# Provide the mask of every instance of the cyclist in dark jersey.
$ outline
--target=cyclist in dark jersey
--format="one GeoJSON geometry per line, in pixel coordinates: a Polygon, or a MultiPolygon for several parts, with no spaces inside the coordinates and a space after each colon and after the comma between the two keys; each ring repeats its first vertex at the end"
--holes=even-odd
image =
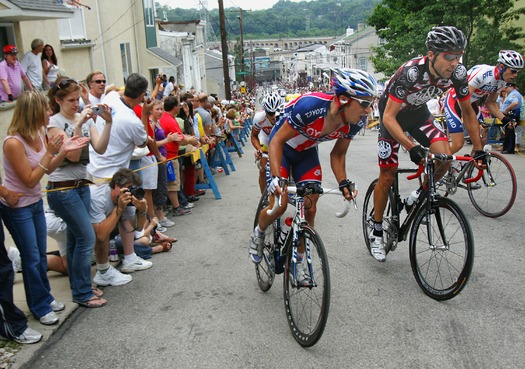
{"type": "MultiPolygon", "coordinates": [[[[374,229],[370,235],[371,253],[375,259],[382,262],[386,260],[383,237],[382,220],[388,197],[388,191],[393,181],[398,165],[398,151],[401,144],[409,151],[411,160],[418,165],[424,157],[425,152],[422,146],[430,148],[433,152],[450,154],[451,150],[443,127],[434,118],[427,108],[426,102],[454,86],[457,95],[457,99],[463,114],[463,120],[472,140],[476,156],[481,160],[477,165],[481,165],[485,157],[481,143],[476,115],[471,105],[466,68],[460,61],[467,43],[463,32],[452,26],[439,26],[431,29],[427,36],[426,44],[428,51],[426,56],[414,58],[401,66],[390,80],[379,101],[380,119],[380,130],[378,140],[378,158],[380,169],[379,179],[374,189],[374,229]],[[405,135],[406,131],[423,146],[417,145],[405,135]]],[[[449,167],[443,164],[436,172],[436,179],[440,178],[449,167]]]]}
{"type": "MultiPolygon", "coordinates": [[[[349,184],[346,173],[345,158],[351,139],[363,126],[362,117],[370,113],[373,103],[377,96],[377,83],[374,77],[367,72],[355,69],[341,68],[334,71],[332,82],[334,94],[320,93],[305,94],[295,99],[287,105],[284,112],[270,134],[269,155],[271,178],[268,188],[271,194],[283,195],[282,206],[274,216],[269,216],[264,209],[260,214],[259,225],[255,228],[250,245],[250,257],[254,263],[259,263],[261,259],[264,230],[279,216],[286,210],[286,194],[281,191],[280,180],[291,175],[296,183],[321,183],[322,173],[318,155],[317,144],[324,141],[337,140],[330,155],[332,170],[346,199],[351,200],[354,194],[350,193],[349,184]]],[[[309,224],[313,226],[318,195],[313,195],[305,216],[309,224]]],[[[270,209],[274,205],[274,196],[270,197],[270,209]]]]}

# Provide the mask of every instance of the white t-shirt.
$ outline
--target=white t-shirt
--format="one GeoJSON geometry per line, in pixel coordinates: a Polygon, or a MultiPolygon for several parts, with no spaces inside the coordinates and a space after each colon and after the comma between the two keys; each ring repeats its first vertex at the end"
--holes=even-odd
{"type": "MultiPolygon", "coordinates": [[[[96,97],[90,93],[89,94],[88,98],[91,105],[97,105],[101,103],[103,99],[107,96],[104,94],[99,98],[96,97]]],[[[79,97],[79,102],[80,110],[82,110],[85,106],[86,105],[81,97],[80,99],[79,97]]]]}
{"type": "MultiPolygon", "coordinates": [[[[92,224],[98,224],[104,221],[112,212],[116,205],[112,201],[111,196],[112,188],[107,184],[90,187],[91,198],[90,207],[90,220],[92,224]]],[[[135,216],[136,208],[133,206],[128,206],[122,214],[121,219],[133,219],[135,216]]]]}
{"type": "Polygon", "coordinates": [[[37,89],[41,90],[43,81],[43,70],[41,60],[39,56],[30,51],[26,53],[21,61],[21,64],[32,85],[37,89]]]}
{"type": "MultiPolygon", "coordinates": [[[[147,139],[147,135],[142,122],[131,108],[124,103],[117,92],[110,92],[102,102],[112,108],[112,127],[107,149],[103,155],[98,154],[90,145],[89,152],[90,161],[87,167],[87,172],[94,177],[103,178],[111,178],[115,172],[124,167],[128,169],[133,151],[136,146],[143,146],[147,139]]],[[[104,120],[98,116],[96,125],[99,132],[103,129],[104,120]]]]}
{"type": "Polygon", "coordinates": [[[163,97],[165,97],[170,96],[174,89],[174,84],[172,82],[168,82],[164,90],[163,97]]]}

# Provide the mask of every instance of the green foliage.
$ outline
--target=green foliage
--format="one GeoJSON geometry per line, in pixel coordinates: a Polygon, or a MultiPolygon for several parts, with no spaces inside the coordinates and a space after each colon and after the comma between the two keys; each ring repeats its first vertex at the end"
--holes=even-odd
{"type": "Polygon", "coordinates": [[[525,35],[522,29],[514,25],[520,14],[525,14],[525,8],[514,9],[516,0],[436,0],[431,2],[398,0],[384,0],[377,4],[368,20],[368,24],[376,28],[379,36],[386,42],[376,49],[377,54],[372,58],[377,72],[382,72],[387,76],[393,74],[398,67],[411,58],[427,53],[425,42],[426,36],[431,27],[437,25],[454,25],[465,33],[468,43],[463,62],[468,68],[478,64],[495,64],[497,59],[498,51],[502,49],[513,49],[522,53],[521,47],[515,42],[525,35]]]}

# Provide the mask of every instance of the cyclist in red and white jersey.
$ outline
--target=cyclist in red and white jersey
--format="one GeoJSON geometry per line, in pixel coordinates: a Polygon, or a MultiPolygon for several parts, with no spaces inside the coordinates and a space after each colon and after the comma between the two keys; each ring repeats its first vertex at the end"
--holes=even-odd
{"type": "MultiPolygon", "coordinates": [[[[271,195],[283,195],[282,205],[274,216],[269,216],[265,210],[261,211],[258,225],[252,234],[249,251],[251,259],[255,264],[261,261],[264,230],[279,216],[286,210],[287,196],[281,189],[282,179],[291,176],[297,185],[309,183],[321,183],[322,172],[318,155],[317,144],[324,141],[337,140],[330,154],[331,167],[340,189],[347,200],[351,200],[355,194],[350,192],[350,183],[346,174],[346,155],[351,139],[363,126],[362,117],[370,113],[374,101],[377,95],[377,83],[374,77],[365,71],[340,67],[334,71],[332,81],[333,94],[323,93],[314,93],[302,95],[289,103],[270,134],[269,155],[269,164],[271,176],[269,180],[268,189],[271,195]]],[[[309,224],[313,226],[318,195],[312,195],[305,216],[309,224]]],[[[308,279],[307,271],[301,267],[302,252],[299,248],[297,281],[308,279]]],[[[275,196],[271,196],[269,208],[273,207],[275,196]]]]}
{"type": "MultiPolygon", "coordinates": [[[[383,262],[387,259],[384,247],[382,221],[388,198],[388,193],[398,167],[398,151],[401,144],[409,151],[411,160],[416,164],[420,163],[426,154],[422,146],[427,147],[433,152],[450,154],[451,150],[443,127],[437,122],[429,111],[426,102],[453,87],[455,88],[466,126],[471,135],[478,167],[486,161],[479,134],[479,127],[475,113],[469,101],[470,97],[466,69],[460,61],[467,43],[463,32],[452,26],[438,26],[431,29],[427,36],[426,43],[428,51],[426,56],[414,58],[401,66],[390,80],[379,101],[380,119],[380,129],[378,139],[378,158],[380,170],[379,177],[374,192],[374,228],[370,236],[371,254],[378,261],[383,262]],[[414,139],[421,144],[419,146],[410,139],[414,139]],[[410,138],[404,132],[410,133],[410,138]]],[[[436,179],[440,179],[449,167],[443,164],[436,172],[436,179]]]]}
{"type": "MultiPolygon", "coordinates": [[[[487,96],[485,104],[489,111],[494,117],[499,119],[505,124],[511,122],[511,118],[505,116],[498,105],[497,100],[500,91],[509,83],[514,82],[520,72],[524,66],[524,60],[521,54],[512,50],[503,50],[499,52],[498,64],[496,66],[482,65],[475,66],[468,71],[468,84],[470,95],[470,101],[474,110],[476,111],[478,121],[483,124],[484,122],[481,112],[478,106],[478,101],[487,96]]],[[[445,102],[444,111],[450,136],[452,140],[451,144],[453,153],[457,152],[463,147],[464,141],[464,134],[461,110],[459,109],[458,98],[455,89],[451,89],[448,93],[445,102]]]]}
{"type": "Polygon", "coordinates": [[[267,157],[269,141],[269,136],[275,124],[279,109],[282,104],[282,99],[277,93],[271,93],[264,97],[262,104],[263,111],[256,113],[253,119],[253,124],[250,137],[252,144],[256,150],[255,155],[259,169],[259,182],[261,193],[263,193],[266,186],[266,172],[265,168],[267,163],[267,157]]]}

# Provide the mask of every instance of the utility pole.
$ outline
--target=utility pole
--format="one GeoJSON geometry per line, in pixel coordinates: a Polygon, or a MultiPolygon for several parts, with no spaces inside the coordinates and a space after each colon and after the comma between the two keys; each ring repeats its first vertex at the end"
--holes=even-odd
{"type": "Polygon", "coordinates": [[[223,72],[224,77],[225,97],[227,100],[231,100],[231,85],[229,75],[228,54],[227,37],[225,23],[224,9],[223,0],[218,0],[219,13],[220,23],[221,45],[222,50],[223,72]]]}
{"type": "Polygon", "coordinates": [[[239,8],[240,15],[238,16],[240,27],[240,41],[241,61],[241,78],[243,82],[245,80],[244,69],[244,53],[243,34],[243,27],[242,12],[242,8],[239,8]]]}

